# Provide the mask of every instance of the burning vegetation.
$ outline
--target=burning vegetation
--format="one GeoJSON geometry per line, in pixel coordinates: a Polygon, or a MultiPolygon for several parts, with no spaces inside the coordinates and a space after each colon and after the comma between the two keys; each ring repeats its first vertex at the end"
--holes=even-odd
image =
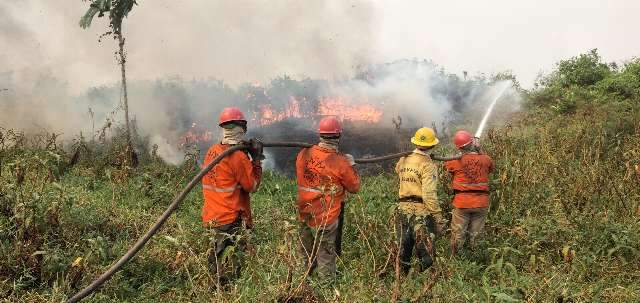
{"type": "MultiPolygon", "coordinates": [[[[163,98],[171,97],[165,104],[170,105],[166,110],[174,122],[175,130],[161,132],[174,149],[183,149],[197,144],[199,150],[203,150],[220,138],[215,120],[217,109],[227,106],[237,106],[249,115],[249,135],[265,140],[275,140],[284,137],[297,140],[316,140],[314,133],[317,121],[326,116],[335,116],[346,124],[350,134],[363,142],[368,142],[367,152],[363,153],[361,148],[351,148],[347,142],[342,147],[345,152],[357,154],[379,154],[385,151],[397,152],[409,147],[396,143],[406,138],[411,131],[423,126],[435,127],[444,140],[450,135],[449,129],[451,125],[477,125],[488,103],[496,98],[494,88],[499,80],[513,78],[507,74],[486,78],[463,79],[445,72],[429,61],[403,60],[387,64],[371,66],[350,80],[333,83],[323,80],[306,79],[296,80],[286,76],[272,80],[268,85],[254,83],[243,85],[234,90],[221,84],[176,81],[162,82],[148,88],[163,94],[163,98]],[[216,96],[214,100],[205,96],[216,96]]],[[[519,107],[520,99],[517,86],[509,88],[497,110],[497,117],[507,117],[519,107]]],[[[494,124],[501,119],[491,119],[494,124]]],[[[283,151],[274,151],[277,155],[283,151]]]]}
{"type": "Polygon", "coordinates": [[[283,111],[274,110],[273,105],[269,104],[259,105],[259,112],[253,112],[253,121],[258,125],[263,126],[268,125],[288,119],[303,118],[316,120],[320,117],[327,116],[334,116],[343,121],[356,122],[364,122],[373,124],[378,123],[383,115],[382,110],[372,105],[365,102],[359,102],[355,105],[349,97],[342,97],[320,97],[317,108],[311,111],[303,111],[300,104],[308,101],[304,98],[300,101],[291,96],[289,101],[284,107],[283,111]]]}

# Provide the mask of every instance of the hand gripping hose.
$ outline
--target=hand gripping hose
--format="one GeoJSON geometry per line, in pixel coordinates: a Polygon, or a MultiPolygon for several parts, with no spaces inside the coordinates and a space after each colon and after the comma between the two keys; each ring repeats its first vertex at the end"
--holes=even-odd
{"type": "MultiPolygon", "coordinates": [[[[177,208],[187,195],[200,181],[207,173],[225,157],[238,150],[246,149],[249,146],[243,145],[237,145],[229,148],[216,157],[213,161],[206,165],[187,185],[173,200],[172,202],[164,212],[143,236],[112,266],[89,285],[69,299],[66,303],[73,303],[78,302],[98,289],[103,284],[107,281],[144,247],[149,240],[154,235],[177,208]]],[[[355,162],[363,164],[379,162],[402,157],[411,153],[405,152],[379,157],[373,158],[355,159],[355,162]]],[[[312,144],[297,142],[265,142],[263,147],[300,147],[304,148],[312,146],[312,144]]],[[[431,158],[435,160],[446,161],[448,160],[459,159],[459,156],[445,157],[436,156],[432,155],[431,158]]]]}

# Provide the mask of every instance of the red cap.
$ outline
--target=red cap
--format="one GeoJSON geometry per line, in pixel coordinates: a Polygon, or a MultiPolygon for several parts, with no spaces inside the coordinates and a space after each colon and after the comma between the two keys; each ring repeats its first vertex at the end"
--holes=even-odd
{"type": "Polygon", "coordinates": [[[333,117],[325,117],[320,121],[318,129],[318,133],[322,135],[323,134],[341,134],[342,130],[342,127],[340,122],[337,118],[333,117]]]}
{"type": "Polygon", "coordinates": [[[472,134],[466,131],[462,130],[457,132],[456,132],[453,139],[455,146],[459,149],[464,147],[473,142],[473,138],[472,134]]]}
{"type": "Polygon", "coordinates": [[[235,107],[228,107],[224,109],[223,110],[219,117],[219,125],[220,125],[227,122],[236,121],[244,121],[246,124],[246,120],[241,110],[235,107]]]}

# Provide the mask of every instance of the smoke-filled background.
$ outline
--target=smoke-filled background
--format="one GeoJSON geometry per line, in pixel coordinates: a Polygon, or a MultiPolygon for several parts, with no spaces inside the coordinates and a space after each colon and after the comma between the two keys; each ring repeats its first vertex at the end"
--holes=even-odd
{"type": "MultiPolygon", "coordinates": [[[[159,146],[159,154],[175,164],[183,158],[183,146],[191,141],[213,141],[217,134],[215,118],[222,107],[231,105],[242,107],[250,117],[254,134],[267,139],[294,135],[309,141],[315,122],[324,115],[338,115],[361,136],[360,130],[391,132],[395,128],[411,129],[421,126],[437,126],[441,136],[447,135],[446,128],[453,125],[476,126],[487,105],[495,96],[495,81],[511,77],[498,73],[509,68],[530,86],[536,74],[564,55],[576,53],[595,46],[609,46],[601,53],[614,59],[636,55],[618,51],[640,49],[627,45],[638,41],[616,38],[630,33],[638,21],[631,15],[636,2],[570,1],[546,5],[540,1],[517,4],[441,3],[419,2],[396,4],[361,1],[198,1],[142,0],[123,23],[127,43],[130,110],[140,133],[159,146]],[[528,35],[539,26],[543,26],[550,34],[528,35]]],[[[107,30],[105,20],[97,19],[89,30],[82,30],[77,23],[89,4],[81,1],[25,1],[0,1],[0,126],[31,131],[47,130],[62,133],[67,139],[82,134],[93,138],[108,121],[122,122],[119,73],[114,54],[116,45],[110,37],[98,43],[98,36],[107,30]]],[[[500,103],[500,113],[507,114],[519,109],[519,96],[511,89],[500,103]]],[[[491,121],[499,122],[501,114],[491,121]]]]}

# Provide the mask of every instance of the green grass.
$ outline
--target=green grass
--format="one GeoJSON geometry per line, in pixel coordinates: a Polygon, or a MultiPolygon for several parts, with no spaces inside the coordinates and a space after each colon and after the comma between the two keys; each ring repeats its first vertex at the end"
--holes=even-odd
{"type": "MultiPolygon", "coordinates": [[[[358,302],[369,301],[390,302],[397,288],[400,300],[445,302],[526,300],[533,302],[572,298],[575,302],[614,301],[634,302],[640,298],[639,270],[637,261],[638,221],[598,216],[594,220],[572,223],[562,221],[554,212],[540,213],[530,204],[528,211],[509,206],[514,201],[501,201],[489,218],[486,239],[478,251],[452,259],[448,250],[448,239],[438,240],[438,259],[435,267],[426,273],[413,272],[396,285],[393,263],[387,261],[395,251],[392,221],[396,184],[392,175],[366,177],[360,194],[351,196],[347,205],[344,252],[338,263],[341,275],[335,283],[328,285],[305,279],[296,252],[295,192],[294,181],[275,174],[266,173],[261,190],[252,197],[255,222],[248,261],[242,276],[234,286],[219,293],[206,268],[206,251],[209,245],[208,233],[200,225],[201,193],[197,190],[191,193],[176,213],[140,254],[89,300],[93,302],[129,301],[134,302],[180,301],[205,302],[236,302],[275,301],[301,286],[297,296],[320,301],[358,302]],[[562,250],[566,245],[576,253],[570,263],[563,258],[562,250]],[[291,284],[286,281],[289,270],[292,274],[291,284]]],[[[26,203],[47,206],[60,204],[57,226],[44,224],[38,233],[21,240],[14,237],[2,236],[3,267],[0,289],[11,302],[60,301],[87,284],[110,265],[150,226],[190,175],[185,168],[174,168],[155,163],[143,167],[123,184],[100,177],[89,183],[82,167],[65,174],[58,182],[46,184],[39,193],[24,188],[16,191],[26,203]],[[165,171],[161,178],[150,178],[150,173],[165,171]],[[35,247],[22,245],[31,240],[41,243],[35,247]],[[78,257],[82,258],[78,266],[71,266],[78,257]]],[[[21,230],[3,217],[3,229],[21,230]]],[[[47,210],[31,210],[45,215],[47,210]]],[[[493,200],[501,199],[498,191],[493,200]]]]}

